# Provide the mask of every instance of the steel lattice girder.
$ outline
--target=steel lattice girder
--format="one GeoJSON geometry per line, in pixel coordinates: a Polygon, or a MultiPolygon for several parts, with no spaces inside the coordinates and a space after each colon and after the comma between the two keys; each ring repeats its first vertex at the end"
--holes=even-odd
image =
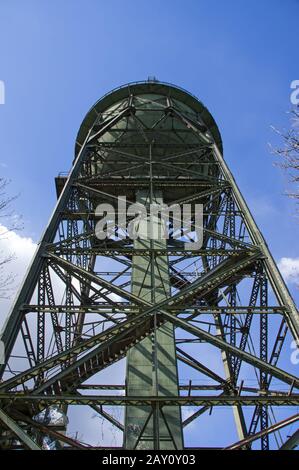
{"type": "Polygon", "coordinates": [[[28,449],[33,450],[41,450],[41,449],[36,443],[18,424],[9,416],[1,409],[0,410],[0,422],[1,422],[8,428],[13,432],[13,434],[23,442],[28,449]]]}
{"type": "MultiPolygon", "coordinates": [[[[61,194],[49,223],[35,254],[23,284],[4,326],[1,339],[5,345],[6,356],[10,354],[21,324],[22,317],[18,314],[23,304],[31,298],[36,285],[39,273],[41,272],[46,244],[53,242],[60,220],[60,213],[66,205],[73,182],[78,175],[84,158],[85,145],[88,143],[90,131],[83,146],[77,157],[69,177],[61,194]]],[[[128,107],[113,119],[109,119],[102,124],[101,132],[105,133],[108,129],[114,125],[128,112],[128,107]]],[[[0,369],[3,374],[3,364],[0,369]]]]}
{"type": "MultiPolygon", "coordinates": [[[[127,428],[101,407],[110,399],[112,405],[135,406],[141,403],[151,407],[195,405],[203,407],[182,423],[182,427],[216,404],[226,404],[240,410],[235,425],[246,435],[246,424],[241,424],[242,406],[256,406],[252,422],[256,428],[259,409],[263,410],[260,437],[265,449],[268,445],[267,407],[298,404],[293,389],[298,387],[298,379],[292,374],[277,367],[277,361],[289,326],[294,338],[298,340],[298,312],[263,239],[222,156],[221,141],[216,125],[206,109],[186,92],[158,83],[135,85],[136,94],[121,89],[104,100],[106,106],[113,104],[117,96],[124,100],[109,113],[96,105],[80,130],[76,145],[76,159],[69,177],[56,179],[59,200],[7,322],[2,337],[9,357],[21,327],[30,368],[11,378],[3,377],[0,400],[8,406],[35,402],[34,407],[51,406],[52,402],[68,405],[70,400],[89,405],[126,434],[127,428]],[[157,328],[168,321],[178,330],[184,331],[199,341],[212,345],[222,352],[222,360],[227,364],[226,379],[219,377],[218,386],[209,390],[223,390],[219,396],[158,396],[92,397],[80,395],[77,389],[83,381],[122,358],[145,338],[155,337],[157,328]],[[193,251],[184,242],[170,241],[165,249],[138,249],[125,240],[94,241],[95,207],[98,200],[115,203],[117,194],[127,194],[127,202],[134,202],[137,190],[152,187],[174,203],[204,202],[203,248],[193,251]],[[115,282],[133,268],[134,256],[151,258],[153,267],[162,256],[168,256],[171,270],[172,295],[160,302],[146,301],[128,290],[129,282],[115,282]],[[268,280],[274,292],[278,305],[269,305],[266,297],[257,305],[254,285],[248,305],[239,306],[237,300],[237,285],[247,276],[257,279],[261,276],[268,280]],[[243,385],[241,365],[243,361],[257,367],[266,385],[260,384],[254,397],[243,395],[249,388],[243,385]],[[95,273],[95,258],[105,256],[126,266],[109,281],[95,273]],[[261,351],[260,359],[248,349],[253,317],[257,313],[260,319],[261,351]],[[202,259],[203,271],[198,279],[189,280],[180,267],[180,261],[202,259]],[[272,314],[283,315],[268,364],[268,338],[272,314]],[[58,303],[53,290],[50,269],[59,277],[66,287],[67,296],[64,304],[58,303]],[[44,357],[48,313],[50,313],[56,348],[49,357],[44,357]],[[107,328],[88,337],[84,329],[88,324],[86,315],[97,313],[98,318],[93,323],[107,328]],[[272,376],[291,385],[289,394],[270,391],[269,387],[272,376]],[[204,315],[211,315],[216,334],[194,324],[204,315]],[[165,104],[154,105],[155,100],[148,97],[154,90],[166,90],[165,104]],[[30,329],[30,316],[38,312],[39,324],[36,350],[34,334],[30,329]],[[34,302],[31,297],[40,279],[38,302],[34,302]],[[156,116],[145,123],[147,109],[151,113],[155,110],[156,116]],[[21,396],[19,390],[27,383],[28,391],[21,396]],[[139,97],[141,88],[149,93],[146,98],[139,97]],[[58,316],[62,314],[65,322],[63,328],[58,316]],[[242,219],[240,229],[236,223],[237,217],[242,219]],[[54,239],[64,223],[66,228],[54,239]],[[193,105],[198,113],[191,118],[193,105]],[[78,230],[82,220],[85,229],[78,230]],[[163,128],[170,121],[171,129],[163,128]],[[126,301],[111,298],[112,294],[126,301]],[[220,305],[223,298],[229,305],[220,305]],[[185,105],[178,103],[183,96],[185,105]],[[225,217],[222,229],[220,221],[225,217]],[[246,230],[248,240],[243,239],[246,230]],[[121,318],[114,313],[123,313],[121,318]]],[[[218,375],[177,347],[177,359],[212,379],[218,375]]],[[[149,421],[149,416],[135,444],[139,443],[149,421]]],[[[159,429],[155,429],[155,442],[159,445],[159,429]]],[[[170,433],[169,423],[160,412],[170,433]]],[[[189,393],[196,387],[189,383],[189,393]]],[[[153,341],[153,352],[157,346],[153,341]]]]}
{"type": "Polygon", "coordinates": [[[103,395],[99,396],[93,395],[49,395],[49,396],[34,394],[33,395],[19,394],[15,393],[13,399],[10,394],[0,393],[0,400],[4,403],[9,403],[14,402],[15,405],[19,403],[38,404],[42,406],[57,404],[80,405],[86,404],[109,405],[151,406],[157,404],[160,406],[171,406],[175,405],[182,406],[200,406],[205,405],[210,407],[215,406],[223,406],[238,405],[251,406],[264,404],[276,406],[299,406],[299,394],[292,395],[288,396],[284,395],[280,396],[241,396],[222,395],[216,396],[181,396],[175,397],[171,396],[167,397],[163,396],[137,396],[131,397],[118,395],[114,396],[103,395]]]}
{"type": "MultiPolygon", "coordinates": [[[[150,328],[145,321],[140,321],[148,316],[149,311],[146,311],[135,319],[121,323],[120,325],[115,326],[92,339],[54,357],[20,375],[1,384],[0,389],[9,389],[28,380],[73,356],[77,357],[79,352],[89,349],[102,340],[101,345],[91,351],[90,353],[66,368],[39,387],[35,392],[41,391],[56,383],[62,378],[66,378],[68,374],[79,369],[80,364],[87,364],[99,355],[103,361],[92,363],[92,375],[106,365],[108,361],[112,362],[108,354],[105,358],[105,353],[113,344],[118,345],[117,352],[111,351],[111,356],[116,356],[116,360],[123,356],[126,350],[126,343],[118,343],[127,335],[132,338],[131,333],[134,328],[139,329],[139,333],[142,338],[150,332],[150,328]],[[107,343],[104,342],[107,337],[107,343]]],[[[185,320],[175,317],[167,312],[163,311],[162,315],[175,324],[194,335],[204,338],[210,343],[221,349],[234,354],[250,364],[258,367],[262,370],[291,385],[299,388],[299,379],[292,375],[265,362],[254,356],[231,345],[218,337],[211,334],[189,323],[185,320]]],[[[85,368],[83,377],[79,378],[79,382],[86,380],[87,371],[85,368]]],[[[70,382],[74,384],[75,376],[71,374],[69,378],[70,382]]],[[[137,334],[132,342],[138,341],[137,334]]]]}
{"type": "MultiPolygon", "coordinates": [[[[292,375],[286,373],[241,350],[197,327],[178,317],[174,318],[170,313],[162,311],[164,316],[187,331],[201,337],[207,339],[209,343],[234,354],[247,362],[253,365],[257,366],[278,378],[290,384],[299,384],[299,379],[292,375]]],[[[46,361],[44,365],[40,364],[28,371],[27,376],[25,372],[7,382],[2,383],[0,388],[14,387],[18,384],[30,379],[42,371],[45,371],[73,356],[77,356],[78,352],[89,349],[95,345],[100,339],[104,340],[108,335],[113,338],[109,341],[107,347],[109,348],[116,340],[119,341],[118,337],[113,337],[114,330],[122,333],[128,326],[134,325],[134,320],[131,320],[112,328],[109,335],[109,330],[98,337],[94,337],[88,342],[82,343],[71,351],[62,353],[53,358],[46,361]]],[[[157,304],[153,305],[141,315],[141,319],[154,311],[161,311],[161,307],[172,303],[175,297],[172,297],[157,304]]],[[[79,359],[83,363],[88,363],[89,359],[95,357],[105,349],[105,342],[96,350],[92,351],[89,356],[79,359]]],[[[64,377],[70,369],[66,368],[65,370],[58,374],[57,378],[53,377],[50,381],[42,385],[42,389],[46,388],[49,382],[54,383],[58,380],[58,376],[64,377]]],[[[118,288],[116,293],[131,297],[131,295],[118,288]]],[[[73,370],[77,369],[80,363],[78,361],[70,367],[73,370]]],[[[149,306],[150,303],[138,298],[138,302],[149,306]]],[[[177,295],[177,299],[185,298],[185,294],[181,292],[177,295]]],[[[197,285],[206,283],[204,279],[200,279],[197,285]]],[[[103,285],[103,281],[97,278],[96,282],[103,285]]],[[[82,268],[76,267],[76,270],[82,272],[82,268]]],[[[63,264],[71,265],[69,262],[63,261],[63,264]]],[[[122,357],[125,351],[124,346],[120,346],[123,350],[122,357]]],[[[93,278],[93,274],[86,274],[93,278]]],[[[117,355],[117,361],[121,356],[117,355]]],[[[94,370],[98,370],[95,365],[94,370]]],[[[72,382],[75,377],[71,377],[72,382]]],[[[140,319],[137,316],[136,321],[140,319]]],[[[129,330],[128,335],[132,332],[129,330]]]]}

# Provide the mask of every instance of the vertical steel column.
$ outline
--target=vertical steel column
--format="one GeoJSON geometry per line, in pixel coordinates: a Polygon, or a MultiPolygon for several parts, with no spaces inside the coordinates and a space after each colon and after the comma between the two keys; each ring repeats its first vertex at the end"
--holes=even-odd
{"type": "MultiPolygon", "coordinates": [[[[260,358],[267,363],[268,359],[268,314],[263,312],[260,316],[260,358]]],[[[266,307],[268,303],[268,283],[266,277],[263,277],[261,281],[260,300],[260,305],[266,307]]],[[[260,410],[260,430],[262,431],[269,427],[268,416],[268,409],[267,405],[261,405],[260,410]]],[[[266,390],[267,390],[268,386],[268,377],[267,373],[261,370],[260,373],[260,388],[266,390]]],[[[269,434],[264,434],[261,439],[261,450],[269,450],[269,434]]]]}
{"type": "MultiPolygon", "coordinates": [[[[126,380],[128,396],[149,396],[154,395],[178,396],[178,379],[173,324],[167,323],[155,329],[151,336],[144,339],[130,350],[127,356],[127,373],[126,380]]],[[[169,406],[161,411],[154,405],[152,410],[149,406],[137,406],[126,407],[124,438],[124,447],[130,449],[151,449],[155,448],[164,449],[182,449],[183,443],[180,407],[176,406],[169,406]]],[[[134,249],[151,248],[151,255],[134,255],[132,266],[132,292],[146,300],[157,302],[170,295],[168,256],[155,256],[155,249],[166,247],[166,240],[151,240],[137,239],[134,243],[134,249]]],[[[149,200],[149,192],[145,190],[138,190],[136,196],[137,202],[144,204],[149,200]]],[[[161,192],[155,192],[154,200],[158,205],[163,201],[161,192]]],[[[154,230],[161,228],[158,224],[154,226],[154,230]]]]}

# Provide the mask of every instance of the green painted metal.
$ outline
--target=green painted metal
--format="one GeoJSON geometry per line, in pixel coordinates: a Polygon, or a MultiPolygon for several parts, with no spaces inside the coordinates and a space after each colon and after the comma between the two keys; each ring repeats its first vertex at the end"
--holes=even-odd
{"type": "Polygon", "coordinates": [[[110,107],[115,108],[117,103],[128,98],[128,96],[144,95],[154,99],[158,94],[162,97],[169,96],[180,103],[182,106],[186,105],[187,109],[194,109],[199,115],[211,133],[220,150],[222,151],[222,142],[220,133],[216,123],[207,108],[193,95],[184,89],[169,83],[159,82],[141,81],[129,83],[123,86],[116,88],[101,98],[89,111],[85,117],[80,127],[76,140],[75,154],[76,156],[84,144],[87,135],[90,129],[94,124],[101,112],[106,112],[110,107]]]}
{"type": "Polygon", "coordinates": [[[12,431],[16,438],[19,438],[29,450],[41,450],[40,446],[18,425],[15,421],[2,410],[0,408],[0,420],[6,427],[12,431]]]}
{"type": "MultiPolygon", "coordinates": [[[[269,396],[253,395],[234,396],[230,395],[210,395],[176,396],[139,396],[101,395],[102,396],[90,395],[53,395],[47,396],[43,395],[15,394],[15,404],[38,404],[44,407],[49,406],[49,404],[56,405],[90,405],[95,404],[99,405],[132,406],[136,407],[139,406],[147,407],[158,404],[160,408],[164,408],[182,406],[201,406],[205,405],[209,408],[215,406],[234,406],[239,405],[252,407],[252,406],[264,404],[278,406],[298,407],[299,403],[299,393],[288,397],[286,394],[269,396]]],[[[0,393],[0,400],[7,404],[11,401],[11,394],[4,394],[0,393]]]]}
{"type": "MultiPolygon", "coordinates": [[[[288,437],[287,441],[281,446],[280,450],[291,450],[296,449],[297,446],[298,448],[299,442],[299,429],[298,429],[289,437],[288,437]]],[[[299,420],[299,417],[298,418],[299,420]]]]}
{"type": "MultiPolygon", "coordinates": [[[[128,396],[154,395],[161,396],[178,396],[178,380],[175,345],[174,328],[172,324],[167,322],[153,333],[128,351],[127,358],[126,391],[128,396]]],[[[159,409],[148,407],[126,407],[125,426],[126,431],[124,444],[126,448],[149,449],[183,449],[183,442],[180,407],[168,407],[164,412],[164,420],[159,409]],[[150,413],[152,414],[140,438],[139,436],[150,413]],[[159,430],[159,439],[155,439],[157,426],[159,430]],[[135,445],[139,437],[139,443],[135,445]]],[[[170,289],[168,260],[167,256],[152,257],[147,255],[135,255],[133,259],[132,272],[132,291],[135,295],[152,304],[157,303],[170,296],[170,289]]],[[[166,248],[166,240],[152,240],[138,239],[133,243],[136,249],[146,249],[157,250],[166,248]]],[[[151,203],[163,204],[163,196],[161,191],[155,193],[151,202],[149,191],[141,190],[136,193],[136,201],[144,205],[151,203]]],[[[153,230],[164,232],[163,222],[159,220],[153,221],[153,230]]],[[[150,231],[150,220],[142,227],[145,235],[150,231]]]]}
{"type": "MultiPolygon", "coordinates": [[[[28,436],[22,434],[22,422],[28,422],[44,408],[60,403],[66,411],[69,405],[88,406],[123,433],[123,447],[130,449],[180,449],[184,447],[183,429],[196,420],[198,435],[204,440],[200,418],[213,407],[229,406],[233,412],[239,448],[260,438],[263,450],[273,445],[268,435],[277,428],[267,427],[269,406],[298,406],[299,379],[284,365],[277,364],[288,330],[296,340],[299,334],[299,317],[297,309],[223,156],[220,133],[210,113],[193,95],[176,86],[151,80],[126,85],[107,94],[92,107],[83,121],[77,137],[73,167],[69,175],[56,178],[58,201],[8,318],[1,336],[6,348],[6,362],[1,368],[0,401],[13,419],[9,428],[5,427],[6,447],[13,447],[16,430],[24,448],[28,447],[28,436]],[[114,236],[101,242],[95,235],[98,203],[109,203],[118,211],[118,196],[126,197],[126,207],[135,202],[163,202],[167,204],[199,203],[203,205],[203,246],[193,251],[187,237],[178,240],[133,240],[119,236],[129,228],[114,226],[114,236]],[[126,381],[118,386],[96,383],[103,370],[126,358],[126,381]],[[206,366],[205,345],[211,346],[223,369],[223,374],[206,366]],[[253,387],[248,385],[241,369],[244,362],[255,378],[254,367],[262,380],[253,387]],[[124,422],[103,409],[107,406],[124,406],[124,422]],[[180,371],[193,371],[199,382],[181,383],[180,371]],[[272,377],[290,387],[288,392],[270,389],[272,377]],[[181,413],[184,406],[200,407],[184,420],[181,413]],[[21,344],[26,361],[14,371],[21,344]],[[125,391],[125,396],[106,396],[107,389],[125,391]],[[264,293],[261,280],[273,290],[271,301],[264,293]],[[242,411],[244,406],[255,406],[252,417],[242,411]],[[60,299],[61,287],[57,288],[57,279],[62,283],[65,295],[60,299]],[[194,354],[186,347],[190,344],[197,348],[194,354]],[[95,395],[84,395],[89,386],[95,395]],[[95,382],[92,386],[85,382],[92,377],[95,382]],[[195,395],[196,390],[205,391],[206,395],[195,395]],[[48,349],[50,337],[55,347],[48,349]]],[[[74,440],[64,439],[65,444],[78,449],[81,445],[74,440]]],[[[171,217],[169,230],[159,218],[155,228],[171,231],[171,217]]],[[[37,427],[41,438],[45,432],[43,426],[37,427]]]]}

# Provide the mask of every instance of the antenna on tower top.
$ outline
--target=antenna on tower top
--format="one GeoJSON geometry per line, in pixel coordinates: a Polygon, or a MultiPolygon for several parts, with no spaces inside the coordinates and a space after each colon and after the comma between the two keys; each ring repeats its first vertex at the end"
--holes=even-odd
{"type": "Polygon", "coordinates": [[[148,76],[148,82],[158,82],[159,80],[154,76],[148,76]]]}

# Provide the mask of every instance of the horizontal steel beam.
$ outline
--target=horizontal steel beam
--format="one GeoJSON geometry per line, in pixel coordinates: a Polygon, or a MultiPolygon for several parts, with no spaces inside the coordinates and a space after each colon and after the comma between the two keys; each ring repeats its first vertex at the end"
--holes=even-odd
{"type": "Polygon", "coordinates": [[[114,247],[112,246],[108,248],[94,247],[93,248],[69,247],[65,245],[57,246],[51,247],[47,250],[57,255],[73,254],[71,255],[81,255],[83,254],[88,255],[111,256],[111,254],[118,256],[129,255],[127,256],[140,255],[147,255],[152,254],[157,257],[165,255],[172,256],[186,256],[190,257],[201,256],[238,256],[252,253],[252,250],[238,249],[200,249],[194,250],[169,248],[165,249],[157,248],[139,249],[131,247],[123,248],[114,247]]]}
{"type": "MultiPolygon", "coordinates": [[[[73,312],[77,314],[90,312],[90,313],[102,315],[101,314],[103,310],[107,314],[115,315],[118,314],[138,314],[143,310],[137,306],[132,306],[127,302],[116,302],[114,306],[110,306],[105,303],[85,304],[66,306],[65,304],[47,305],[40,306],[36,304],[25,304],[22,308],[23,313],[35,312],[37,311],[47,313],[51,312],[64,313],[67,309],[67,312],[73,312]]],[[[254,307],[238,306],[234,307],[226,306],[207,307],[203,306],[190,306],[182,311],[182,306],[173,306],[171,307],[167,307],[167,312],[177,312],[177,315],[187,315],[194,314],[198,315],[205,314],[221,314],[236,315],[249,313],[255,315],[265,314],[272,315],[281,315],[285,312],[283,307],[254,307]]]]}
{"type": "Polygon", "coordinates": [[[201,406],[205,405],[210,406],[229,406],[234,405],[251,406],[260,405],[283,406],[299,406],[299,394],[275,396],[266,396],[262,395],[258,396],[234,396],[230,395],[208,396],[122,396],[118,396],[74,395],[34,395],[13,392],[9,393],[0,393],[0,401],[6,404],[12,404],[17,407],[18,403],[25,403],[32,404],[37,403],[41,406],[47,406],[55,404],[76,405],[88,405],[93,404],[104,405],[127,406],[150,406],[154,405],[163,406],[201,406]]]}

